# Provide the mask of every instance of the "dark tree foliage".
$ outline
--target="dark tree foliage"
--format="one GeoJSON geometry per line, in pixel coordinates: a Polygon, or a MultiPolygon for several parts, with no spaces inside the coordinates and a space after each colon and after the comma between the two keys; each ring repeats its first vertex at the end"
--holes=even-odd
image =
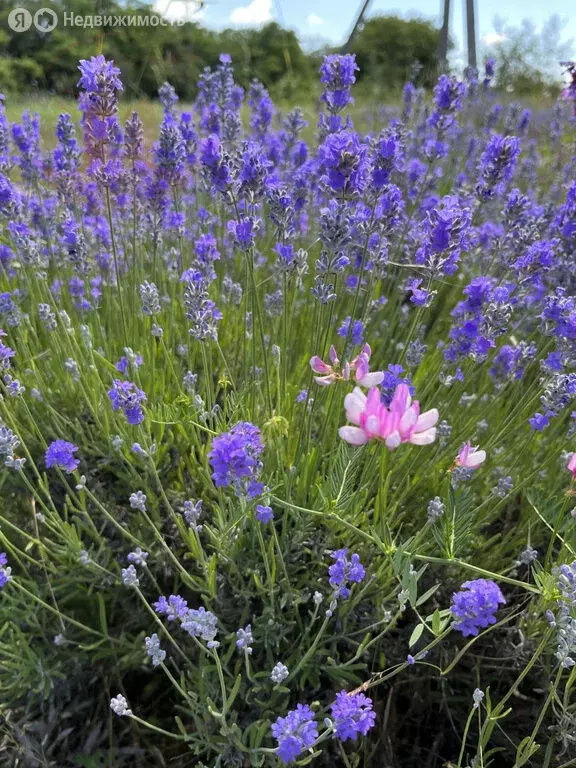
{"type": "Polygon", "coordinates": [[[353,42],[351,49],[356,55],[356,59],[360,69],[358,76],[359,81],[369,79],[388,89],[400,89],[407,80],[415,63],[420,65],[420,84],[430,88],[436,80],[438,73],[438,54],[440,39],[440,32],[431,22],[419,19],[406,20],[393,16],[376,16],[368,20],[353,42]]]}
{"type": "MultiPolygon", "coordinates": [[[[112,2],[94,4],[91,0],[66,0],[50,5],[58,12],[59,24],[52,32],[45,34],[32,27],[24,33],[10,32],[7,20],[14,3],[0,0],[0,87],[6,90],[21,91],[35,87],[65,95],[74,93],[78,76],[77,63],[79,58],[87,58],[100,52],[113,59],[123,71],[126,90],[128,97],[155,96],[159,85],[167,80],[173,84],[182,99],[191,99],[195,96],[197,79],[205,66],[215,66],[222,51],[230,53],[234,61],[238,82],[246,87],[253,78],[261,79],[271,90],[287,95],[311,87],[314,79],[314,61],[302,51],[295,33],[272,23],[257,29],[213,31],[194,23],[171,26],[131,25],[85,28],[78,26],[63,26],[64,13],[78,15],[151,15],[150,6],[121,6],[112,2]]],[[[24,1],[18,5],[28,7],[32,13],[46,3],[24,1]]]]}

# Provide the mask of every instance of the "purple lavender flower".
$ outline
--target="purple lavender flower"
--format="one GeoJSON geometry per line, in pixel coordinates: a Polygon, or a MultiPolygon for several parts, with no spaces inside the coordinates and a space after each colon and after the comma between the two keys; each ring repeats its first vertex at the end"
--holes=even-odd
{"type": "Polygon", "coordinates": [[[0,329],[0,370],[8,370],[10,367],[10,359],[14,357],[16,353],[14,350],[4,344],[1,339],[2,336],[5,336],[5,332],[0,329]]]}
{"type": "Polygon", "coordinates": [[[335,551],[331,554],[331,558],[336,561],[329,568],[329,582],[331,586],[335,588],[335,599],[341,598],[345,599],[350,595],[349,582],[360,583],[364,580],[366,574],[365,570],[360,561],[359,555],[354,553],[349,560],[347,557],[348,549],[344,548],[335,551]]]}
{"type": "Polygon", "coordinates": [[[320,68],[321,81],[325,88],[321,98],[326,104],[330,113],[335,114],[341,111],[353,101],[350,94],[351,87],[356,81],[355,73],[360,68],[356,65],[355,54],[340,55],[335,53],[324,57],[323,63],[320,68]]]}
{"type": "Polygon", "coordinates": [[[56,128],[56,135],[59,143],[53,154],[53,162],[58,193],[67,201],[71,200],[80,160],[81,151],[76,140],[76,131],[72,118],[68,113],[59,115],[56,128]]]}
{"type": "Polygon", "coordinates": [[[255,505],[255,517],[260,523],[267,524],[273,520],[274,518],[273,512],[271,507],[266,505],[255,505]]]}
{"type": "Polygon", "coordinates": [[[496,623],[495,613],[498,609],[499,604],[505,604],[506,600],[497,584],[493,581],[484,579],[463,582],[461,591],[454,593],[452,599],[451,611],[455,620],[453,626],[465,636],[476,636],[479,630],[496,623]]]}
{"type": "Polygon", "coordinates": [[[490,199],[503,192],[506,184],[510,181],[516,166],[520,151],[520,143],[518,137],[494,134],[490,139],[481,158],[478,168],[479,172],[479,178],[476,188],[477,195],[482,199],[490,199]]]}
{"type": "Polygon", "coordinates": [[[161,615],[165,615],[169,622],[184,618],[188,612],[187,601],[178,595],[169,595],[168,601],[164,596],[160,596],[153,606],[156,612],[161,615]]]}
{"type": "Polygon", "coordinates": [[[0,590],[11,578],[11,568],[7,566],[7,558],[6,553],[0,551],[0,590]]]}
{"type": "Polygon", "coordinates": [[[179,99],[174,88],[170,83],[164,82],[158,90],[158,95],[166,113],[172,113],[173,110],[179,99]]]}
{"type": "Polygon", "coordinates": [[[384,377],[381,384],[381,400],[386,406],[390,405],[392,398],[397,387],[401,384],[407,385],[411,396],[415,395],[415,389],[410,378],[406,376],[402,378],[401,374],[404,373],[404,369],[401,365],[389,364],[387,368],[384,372],[384,377]]]}
{"type": "Polygon", "coordinates": [[[318,150],[318,157],[324,170],[323,181],[334,192],[349,196],[356,195],[364,190],[368,182],[369,168],[367,146],[361,142],[358,134],[352,131],[343,130],[336,133],[329,134],[318,150]]]}
{"type": "MultiPolygon", "coordinates": [[[[79,67],[81,76],[77,86],[85,91],[105,101],[114,96],[123,91],[123,86],[119,76],[121,71],[115,66],[113,61],[107,61],[103,55],[100,54],[88,60],[81,60],[79,67]]],[[[101,112],[105,112],[103,105],[99,103],[97,107],[101,112]]]]}
{"type": "Polygon", "coordinates": [[[212,477],[217,487],[233,486],[238,494],[246,492],[251,497],[258,488],[257,478],[261,465],[259,457],[264,448],[259,428],[248,422],[241,422],[233,427],[230,431],[214,438],[211,451],[208,455],[213,471],[212,477]]]}
{"type": "Polygon", "coordinates": [[[221,143],[217,135],[210,135],[207,139],[203,139],[200,144],[200,158],[202,165],[204,176],[217,191],[225,193],[231,185],[233,180],[231,167],[229,158],[225,154],[221,143]]]}
{"type": "Polygon", "coordinates": [[[372,700],[362,693],[348,694],[344,689],[336,695],[336,701],[331,705],[331,715],[334,726],[335,736],[342,741],[350,739],[356,739],[359,734],[365,735],[374,725],[376,716],[372,709],[372,700]]]}
{"type": "Polygon", "coordinates": [[[272,733],[278,744],[277,754],[283,763],[287,764],[296,759],[301,752],[312,747],[318,736],[318,730],[317,725],[314,721],[314,714],[308,705],[297,704],[297,708],[287,713],[286,717],[280,717],[272,725],[272,733]]]}
{"type": "Polygon", "coordinates": [[[252,654],[253,650],[252,648],[253,638],[252,629],[249,623],[245,628],[237,630],[236,635],[237,639],[236,642],[236,646],[247,654],[252,654]]]}
{"type": "Polygon", "coordinates": [[[353,345],[361,345],[363,341],[364,331],[363,323],[359,320],[354,320],[352,323],[352,327],[350,330],[351,318],[349,315],[343,322],[337,332],[338,336],[346,338],[350,335],[351,340],[353,345]]]}
{"type": "Polygon", "coordinates": [[[42,165],[42,161],[40,147],[40,118],[36,112],[33,116],[29,111],[25,111],[22,116],[22,124],[12,124],[12,138],[20,153],[16,160],[20,170],[24,182],[29,185],[36,183],[39,178],[42,165]]]}
{"type": "Polygon", "coordinates": [[[78,451],[78,447],[69,442],[59,439],[49,445],[45,453],[45,463],[48,468],[57,467],[64,470],[68,473],[73,472],[79,466],[80,460],[74,457],[74,453],[78,451]]]}
{"type": "Polygon", "coordinates": [[[457,269],[458,263],[461,253],[469,248],[469,231],[471,224],[471,212],[469,208],[461,206],[456,196],[445,196],[437,206],[428,211],[422,226],[422,244],[416,253],[416,263],[426,266],[433,277],[439,277],[445,274],[453,275],[457,269]]]}
{"type": "Polygon", "coordinates": [[[104,146],[111,144],[118,143],[120,129],[117,123],[116,116],[119,95],[123,89],[122,83],[119,77],[120,71],[112,61],[108,61],[101,54],[88,60],[81,60],[79,67],[81,75],[78,85],[84,92],[80,98],[79,105],[83,113],[82,125],[84,129],[86,146],[88,153],[102,161],[104,160],[104,146]]]}
{"type": "Polygon", "coordinates": [[[218,334],[217,324],[222,318],[222,314],[214,302],[209,298],[208,289],[208,282],[200,270],[190,269],[185,272],[182,278],[186,284],[184,299],[184,304],[186,311],[186,318],[190,321],[189,331],[190,335],[199,340],[204,341],[208,339],[217,340],[218,334]]]}
{"type": "Polygon", "coordinates": [[[255,80],[251,83],[247,101],[251,109],[250,126],[254,134],[259,140],[263,139],[271,125],[276,110],[266,88],[259,81],[255,80]]]}
{"type": "Polygon", "coordinates": [[[168,114],[164,119],[161,126],[159,139],[154,148],[154,155],[156,163],[155,173],[157,178],[166,181],[169,185],[173,186],[177,184],[181,181],[184,169],[185,149],[181,134],[178,126],[168,114]]]}
{"type": "Polygon", "coordinates": [[[240,157],[238,175],[238,179],[240,183],[238,194],[242,198],[253,200],[262,195],[268,175],[269,171],[273,164],[268,159],[266,154],[262,149],[259,143],[253,142],[247,142],[243,145],[240,157]]]}
{"type": "Polygon", "coordinates": [[[374,164],[372,171],[372,183],[375,188],[381,190],[390,180],[391,173],[395,171],[403,171],[405,167],[405,148],[403,138],[399,131],[396,127],[391,127],[384,130],[374,142],[373,146],[374,164]]]}
{"type": "Polygon", "coordinates": [[[255,237],[260,227],[260,221],[250,216],[246,216],[238,220],[230,220],[227,225],[228,232],[232,235],[235,244],[241,251],[247,251],[254,246],[255,241],[255,237]]]}
{"type": "Polygon", "coordinates": [[[144,413],[141,404],[147,400],[145,393],[141,390],[132,382],[117,379],[113,381],[113,386],[108,392],[109,397],[114,411],[122,410],[129,424],[134,425],[140,424],[144,419],[144,413]]]}
{"type": "Polygon", "coordinates": [[[130,117],[126,120],[124,130],[124,150],[126,158],[134,163],[142,156],[144,145],[144,134],[142,122],[137,112],[133,111],[130,117]]]}
{"type": "Polygon", "coordinates": [[[445,112],[455,112],[462,108],[463,99],[465,95],[465,84],[459,81],[455,78],[444,74],[440,76],[434,90],[434,102],[438,110],[445,112]]]}

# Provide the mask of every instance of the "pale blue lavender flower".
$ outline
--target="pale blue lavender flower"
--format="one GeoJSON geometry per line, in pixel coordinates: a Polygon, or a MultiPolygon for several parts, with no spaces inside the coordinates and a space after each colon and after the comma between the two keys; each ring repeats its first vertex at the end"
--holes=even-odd
{"type": "Polygon", "coordinates": [[[130,494],[129,498],[130,508],[138,510],[142,512],[146,512],[146,506],[147,496],[140,490],[139,490],[130,494]]]}
{"type": "Polygon", "coordinates": [[[236,635],[236,646],[245,653],[250,655],[253,651],[252,645],[253,641],[253,636],[251,627],[250,623],[244,628],[237,630],[236,635]]]}
{"type": "Polygon", "coordinates": [[[203,511],[203,500],[194,500],[190,499],[183,502],[183,516],[188,526],[197,532],[201,531],[203,526],[197,523],[203,511]]]}
{"type": "Polygon", "coordinates": [[[125,586],[133,586],[135,587],[139,585],[139,581],[137,572],[135,566],[131,564],[126,568],[121,570],[122,581],[125,586]]]}
{"type": "Polygon", "coordinates": [[[132,714],[132,710],[128,708],[128,703],[126,699],[122,694],[119,694],[115,697],[111,698],[110,703],[110,707],[114,713],[119,716],[125,716],[130,717],[132,714]]]}
{"type": "Polygon", "coordinates": [[[152,666],[157,667],[166,659],[166,652],[160,646],[160,641],[157,634],[153,633],[152,635],[145,638],[145,646],[147,655],[151,658],[152,666]]]}
{"type": "Polygon", "coordinates": [[[127,558],[128,562],[138,566],[146,567],[146,562],[149,556],[149,552],[143,551],[140,547],[136,547],[136,549],[128,554],[127,558]]]}
{"type": "Polygon", "coordinates": [[[427,508],[427,514],[428,522],[432,524],[434,523],[444,515],[445,511],[445,506],[440,497],[436,496],[433,499],[429,501],[427,508]]]}
{"type": "Polygon", "coordinates": [[[476,688],[473,693],[473,708],[478,709],[485,696],[484,692],[480,688],[476,688]]]}
{"type": "Polygon", "coordinates": [[[191,636],[202,639],[207,642],[207,648],[216,648],[219,644],[215,639],[218,632],[217,624],[219,619],[213,614],[202,606],[197,609],[189,609],[181,619],[181,627],[191,636]]]}
{"type": "Polygon", "coordinates": [[[289,672],[288,667],[281,662],[277,662],[273,668],[270,675],[270,679],[276,684],[282,683],[288,676],[289,672]]]}

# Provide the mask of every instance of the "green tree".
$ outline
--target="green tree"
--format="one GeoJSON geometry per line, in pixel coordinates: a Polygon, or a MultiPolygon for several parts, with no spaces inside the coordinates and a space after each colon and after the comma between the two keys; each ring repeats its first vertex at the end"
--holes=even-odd
{"type": "Polygon", "coordinates": [[[494,57],[496,64],[496,79],[498,87],[520,95],[534,94],[548,89],[559,90],[561,70],[558,62],[571,58],[573,40],[561,41],[562,31],[565,24],[558,15],[553,15],[544,24],[539,31],[529,19],[524,19],[517,28],[499,17],[494,18],[493,26],[501,41],[486,50],[487,55],[494,57]]]}
{"type": "MultiPolygon", "coordinates": [[[[173,84],[182,99],[190,100],[195,97],[198,78],[205,67],[217,65],[221,51],[232,54],[238,82],[246,88],[253,78],[258,78],[277,95],[289,96],[310,86],[313,81],[310,59],[302,50],[294,32],[272,23],[258,29],[213,31],[194,23],[170,26],[130,24],[93,28],[63,26],[63,13],[78,15],[112,15],[149,16],[153,11],[149,5],[121,5],[113,0],[100,1],[95,8],[93,0],[63,0],[51,6],[57,11],[60,23],[51,33],[41,33],[32,26],[26,33],[10,32],[7,19],[13,3],[0,0],[0,29],[7,32],[0,36],[1,81],[8,90],[25,90],[33,86],[65,95],[74,94],[78,77],[78,60],[101,52],[112,58],[121,69],[127,97],[156,96],[159,85],[168,80],[173,84]]],[[[42,6],[41,0],[21,0],[32,14],[42,6]]]]}
{"type": "Polygon", "coordinates": [[[360,68],[358,79],[378,84],[386,89],[400,88],[406,82],[415,63],[421,65],[420,80],[422,85],[432,87],[438,75],[438,53],[440,38],[440,32],[431,22],[418,19],[407,20],[394,16],[377,16],[369,19],[353,41],[351,50],[356,53],[357,61],[360,68]]]}

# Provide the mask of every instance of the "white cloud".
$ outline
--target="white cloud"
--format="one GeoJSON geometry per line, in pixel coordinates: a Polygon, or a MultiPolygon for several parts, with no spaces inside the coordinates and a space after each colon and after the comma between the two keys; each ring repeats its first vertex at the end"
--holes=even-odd
{"type": "Polygon", "coordinates": [[[266,23],[272,20],[272,11],[271,13],[272,0],[253,0],[248,5],[235,8],[230,15],[230,21],[235,24],[242,25],[254,25],[266,23]]]}
{"type": "Polygon", "coordinates": [[[191,21],[198,21],[203,17],[204,13],[200,0],[156,0],[153,10],[157,13],[172,21],[178,20],[191,21]]]}
{"type": "Polygon", "coordinates": [[[311,13],[306,20],[307,24],[311,26],[320,26],[324,24],[325,20],[321,17],[314,13],[311,13]]]}
{"type": "Polygon", "coordinates": [[[482,39],[485,44],[489,46],[498,45],[507,40],[507,35],[496,32],[491,32],[484,35],[482,39]]]}

